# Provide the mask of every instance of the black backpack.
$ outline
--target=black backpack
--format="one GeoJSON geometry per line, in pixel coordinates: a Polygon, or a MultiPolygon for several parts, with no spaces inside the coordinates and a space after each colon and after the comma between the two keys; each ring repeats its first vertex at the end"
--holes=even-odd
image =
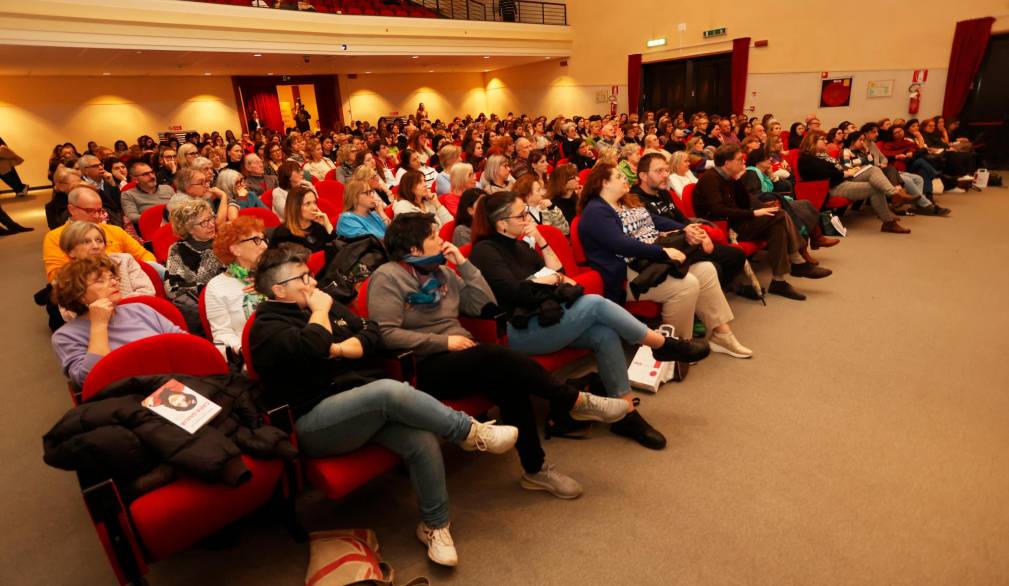
{"type": "Polygon", "coordinates": [[[368,235],[349,240],[336,239],[328,243],[324,249],[326,261],[323,267],[316,276],[320,288],[341,303],[348,305],[357,295],[357,286],[364,282],[378,267],[388,261],[388,255],[382,242],[374,236],[368,235]]]}

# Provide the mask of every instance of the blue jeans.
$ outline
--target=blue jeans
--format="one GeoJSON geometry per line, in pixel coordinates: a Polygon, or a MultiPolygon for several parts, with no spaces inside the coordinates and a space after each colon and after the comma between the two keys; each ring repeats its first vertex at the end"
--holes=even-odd
{"type": "Polygon", "coordinates": [[[595,356],[599,373],[608,395],[612,397],[620,397],[630,392],[626,358],[621,342],[621,338],[632,344],[641,344],[648,331],[646,326],[628,313],[624,308],[601,296],[590,294],[582,297],[566,310],[559,323],[548,327],[541,327],[537,318],[533,318],[525,329],[517,329],[509,323],[507,333],[510,347],[525,354],[543,354],[555,352],[569,346],[579,348],[591,348],[595,356]]]}
{"type": "Polygon", "coordinates": [[[923,191],[924,195],[929,196],[933,195],[933,190],[932,183],[933,179],[939,176],[939,171],[924,158],[920,157],[907,165],[907,171],[918,175],[923,178],[923,191]]]}
{"type": "Polygon", "coordinates": [[[438,436],[453,442],[461,442],[467,437],[472,424],[469,415],[450,408],[429,395],[399,381],[384,379],[329,396],[295,422],[301,451],[310,456],[317,457],[333,456],[353,451],[370,442],[386,447],[403,458],[407,465],[413,486],[418,498],[422,519],[429,528],[445,527],[449,523],[448,500],[444,468],[438,436]]]}

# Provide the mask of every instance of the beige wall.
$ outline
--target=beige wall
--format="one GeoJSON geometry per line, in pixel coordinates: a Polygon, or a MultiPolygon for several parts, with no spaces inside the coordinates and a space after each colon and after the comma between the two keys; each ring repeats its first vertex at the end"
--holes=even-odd
{"type": "Polygon", "coordinates": [[[484,73],[439,73],[435,74],[361,74],[355,80],[340,75],[340,91],[344,104],[344,120],[368,120],[373,122],[381,116],[411,114],[416,112],[418,103],[423,102],[432,118],[450,119],[456,115],[475,114],[488,111],[487,97],[484,85],[484,73]]]}
{"type": "Polygon", "coordinates": [[[555,60],[488,73],[487,93],[490,110],[551,114],[607,113],[609,104],[596,101],[596,92],[609,93],[612,85],[619,86],[618,111],[626,111],[627,55],[642,52],[644,63],[731,50],[731,39],[745,36],[770,42],[766,48],[751,48],[746,105],[759,114],[770,111],[786,122],[816,112],[827,125],[846,119],[863,120],[907,115],[907,90],[914,69],[929,68],[929,76],[922,93],[921,114],[939,113],[956,21],[985,16],[997,16],[993,32],[1009,32],[1009,0],[976,0],[954,3],[943,0],[903,0],[873,4],[871,20],[878,23],[903,22],[910,26],[895,27],[864,42],[848,42],[857,38],[859,17],[851,16],[850,25],[840,24],[837,4],[770,0],[759,5],[763,17],[731,0],[677,3],[674,11],[667,0],[636,0],[632,10],[617,10],[611,0],[577,0],[568,3],[569,22],[575,31],[574,47],[566,69],[555,60]],[[846,108],[817,108],[821,71],[827,71],[831,77],[853,76],[852,105],[846,108]],[[866,99],[866,86],[869,81],[895,79],[893,98],[866,99]],[[702,30],[726,26],[728,35],[722,40],[703,41],[702,30]],[[666,36],[670,45],[660,49],[647,49],[646,40],[666,36]],[[836,29],[836,43],[824,41],[829,30],[836,29]],[[688,28],[681,36],[676,27],[685,22],[688,28]]]}
{"type": "Polygon", "coordinates": [[[240,125],[230,78],[183,77],[157,78],[78,77],[70,79],[51,77],[5,78],[0,82],[0,128],[7,143],[27,161],[19,169],[24,181],[36,185],[45,184],[49,154],[55,144],[70,141],[83,150],[90,139],[111,147],[116,139],[122,138],[132,145],[141,134],[154,134],[179,124],[185,129],[216,129],[222,132],[228,128],[239,131],[240,125]]]}

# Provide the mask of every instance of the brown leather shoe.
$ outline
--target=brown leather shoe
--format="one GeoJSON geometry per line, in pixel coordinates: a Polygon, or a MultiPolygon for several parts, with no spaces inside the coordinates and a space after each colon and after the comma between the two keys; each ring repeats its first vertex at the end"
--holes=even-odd
{"type": "Polygon", "coordinates": [[[901,234],[909,234],[911,230],[900,225],[897,220],[891,220],[893,221],[884,222],[881,227],[881,231],[885,232],[901,234]]]}
{"type": "Polygon", "coordinates": [[[917,198],[908,194],[901,189],[897,189],[890,196],[892,206],[898,206],[904,203],[914,202],[917,198]]]}
{"type": "Polygon", "coordinates": [[[820,235],[815,242],[818,247],[831,247],[840,243],[840,239],[825,237],[827,236],[820,235]]]}
{"type": "Polygon", "coordinates": [[[819,264],[819,261],[811,256],[807,247],[802,247],[799,251],[800,256],[809,264],[814,265],[814,266],[819,264]]]}

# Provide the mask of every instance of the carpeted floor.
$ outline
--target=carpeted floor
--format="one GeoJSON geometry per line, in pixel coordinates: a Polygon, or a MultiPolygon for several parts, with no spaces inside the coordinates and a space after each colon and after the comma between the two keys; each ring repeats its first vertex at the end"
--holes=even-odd
{"type": "MultiPolygon", "coordinates": [[[[466,454],[453,447],[445,448],[460,566],[452,571],[429,564],[412,531],[418,518],[407,478],[393,472],[341,503],[328,502],[309,492],[299,506],[309,529],[373,527],[401,581],[423,573],[439,584],[477,585],[854,584],[1009,584],[1009,363],[1007,352],[1009,273],[998,264],[1009,256],[1004,227],[1009,214],[1009,189],[992,189],[940,198],[954,212],[950,218],[914,217],[903,222],[914,231],[910,236],[883,234],[869,212],[847,217],[850,235],[840,246],[816,254],[833,275],[831,279],[793,282],[810,297],[803,303],[770,297],[767,307],[731,296],[736,334],[757,353],[749,362],[715,355],[692,370],[686,383],[666,385],[656,396],[642,396],[641,412],[669,438],[668,449],[654,453],[597,427],[588,441],[552,440],[545,443],[550,461],[585,484],[585,496],[567,503],[519,488],[517,457],[466,454]]],[[[0,409],[3,546],[0,550],[0,585],[112,584],[114,580],[86,514],[74,476],[42,464],[40,437],[71,404],[50,348],[43,311],[32,304],[31,294],[43,284],[40,256],[45,193],[24,201],[3,200],[6,210],[38,231],[0,239],[4,284],[0,297],[4,310],[3,360],[5,408],[0,409]]],[[[153,565],[149,578],[154,585],[295,585],[304,579],[309,547],[291,542],[280,527],[264,516],[243,522],[237,544],[219,551],[202,546],[153,565]]],[[[757,263],[766,283],[767,264],[757,263]]]]}

